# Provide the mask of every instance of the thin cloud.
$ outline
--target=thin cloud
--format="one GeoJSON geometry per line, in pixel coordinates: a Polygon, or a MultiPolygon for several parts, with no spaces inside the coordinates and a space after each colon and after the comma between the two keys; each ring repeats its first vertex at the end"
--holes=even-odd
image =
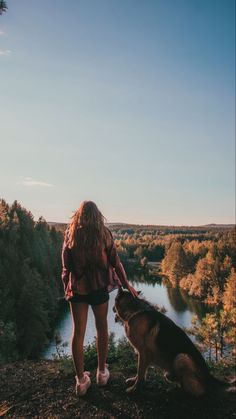
{"type": "Polygon", "coordinates": [[[6,35],[6,31],[5,33],[4,31],[0,29],[0,36],[2,36],[6,35]]]}
{"type": "Polygon", "coordinates": [[[7,49],[0,49],[0,56],[9,56],[11,54],[11,50],[7,49]]]}
{"type": "Polygon", "coordinates": [[[17,182],[17,184],[30,187],[38,186],[45,187],[53,187],[56,185],[42,181],[36,180],[30,177],[23,177],[23,179],[19,182],[17,182]]]}

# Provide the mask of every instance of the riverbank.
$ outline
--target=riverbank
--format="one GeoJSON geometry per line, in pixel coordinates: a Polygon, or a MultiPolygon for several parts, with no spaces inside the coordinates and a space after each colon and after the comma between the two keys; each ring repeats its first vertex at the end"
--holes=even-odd
{"type": "MultiPolygon", "coordinates": [[[[125,380],[136,372],[136,360],[131,348],[124,345],[113,352],[111,347],[109,360],[111,375],[108,385],[103,388],[97,387],[95,378],[96,372],[96,359],[93,346],[86,349],[85,358],[86,367],[90,370],[93,384],[84,398],[77,398],[74,391],[74,374],[71,359],[65,358],[54,360],[24,361],[8,364],[0,368],[1,385],[0,390],[0,417],[11,418],[77,418],[90,419],[95,418],[149,419],[153,418],[164,419],[171,418],[192,419],[235,419],[236,404],[235,397],[231,394],[226,394],[221,397],[212,396],[207,398],[193,399],[185,395],[177,385],[166,382],[162,373],[154,368],[150,368],[145,386],[133,395],[128,395],[125,391],[126,386],[125,380]]],[[[225,367],[220,374],[221,379],[231,373],[225,367]]]]}

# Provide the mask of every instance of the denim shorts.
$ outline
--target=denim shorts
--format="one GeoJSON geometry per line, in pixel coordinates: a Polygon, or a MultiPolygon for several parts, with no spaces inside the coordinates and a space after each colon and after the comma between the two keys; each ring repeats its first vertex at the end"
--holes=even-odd
{"type": "Polygon", "coordinates": [[[90,305],[99,305],[104,303],[108,301],[109,299],[109,294],[107,290],[103,288],[104,289],[99,289],[90,293],[85,295],[81,295],[77,294],[69,299],[68,300],[69,302],[82,303],[86,303],[90,305]]]}

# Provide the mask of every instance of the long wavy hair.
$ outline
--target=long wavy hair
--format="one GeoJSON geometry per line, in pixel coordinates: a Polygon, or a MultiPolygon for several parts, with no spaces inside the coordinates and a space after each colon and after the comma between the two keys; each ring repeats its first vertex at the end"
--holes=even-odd
{"type": "Polygon", "coordinates": [[[71,249],[75,248],[79,248],[79,252],[83,259],[92,261],[98,259],[101,254],[102,244],[106,241],[107,233],[105,225],[105,218],[100,211],[95,203],[91,201],[83,201],[78,209],[72,217],[72,220],[67,230],[67,235],[68,245],[71,249]]]}

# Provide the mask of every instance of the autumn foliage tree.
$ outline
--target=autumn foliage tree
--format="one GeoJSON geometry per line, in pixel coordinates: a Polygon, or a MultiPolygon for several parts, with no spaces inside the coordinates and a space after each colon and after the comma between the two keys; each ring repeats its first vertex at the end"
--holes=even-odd
{"type": "Polygon", "coordinates": [[[196,316],[193,317],[192,322],[192,327],[187,331],[191,334],[194,335],[198,343],[200,344],[202,351],[207,352],[209,360],[213,360],[217,361],[225,356],[229,357],[230,356],[234,357],[235,355],[236,322],[236,308],[229,310],[221,310],[218,312],[213,313],[209,313],[202,319],[200,324],[196,316]]]}
{"type": "Polygon", "coordinates": [[[224,293],[223,295],[223,299],[224,309],[228,311],[233,310],[231,309],[236,309],[236,272],[234,268],[233,267],[225,285],[224,293]]]}
{"type": "Polygon", "coordinates": [[[188,273],[189,269],[187,257],[185,252],[181,243],[177,241],[174,241],[169,248],[165,257],[162,262],[162,272],[169,277],[170,281],[173,286],[177,286],[182,277],[188,273]]]}

